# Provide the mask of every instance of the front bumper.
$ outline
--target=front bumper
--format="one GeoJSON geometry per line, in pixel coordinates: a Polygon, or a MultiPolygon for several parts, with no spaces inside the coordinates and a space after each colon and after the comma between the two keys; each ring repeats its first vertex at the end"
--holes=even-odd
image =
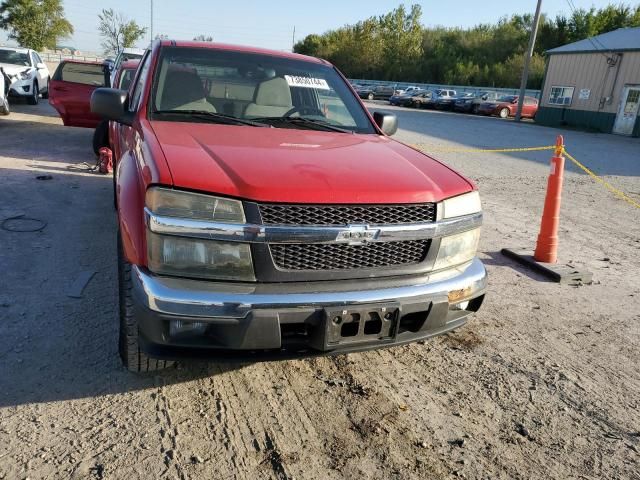
{"type": "Polygon", "coordinates": [[[201,357],[223,359],[250,358],[254,359],[289,358],[365,350],[411,342],[447,332],[465,323],[467,315],[478,310],[483,300],[486,286],[486,270],[478,258],[457,268],[418,277],[350,281],[259,284],[222,283],[156,276],[142,267],[132,266],[134,313],[138,320],[141,349],[152,357],[170,359],[201,357]],[[335,315],[353,320],[362,316],[362,327],[346,330],[328,324],[335,315]],[[380,320],[382,329],[367,335],[365,317],[380,320]],[[172,335],[171,325],[190,325],[198,328],[172,335]]]}
{"type": "Polygon", "coordinates": [[[9,91],[9,95],[15,97],[31,96],[32,92],[33,78],[28,80],[14,80],[11,86],[9,91]]]}

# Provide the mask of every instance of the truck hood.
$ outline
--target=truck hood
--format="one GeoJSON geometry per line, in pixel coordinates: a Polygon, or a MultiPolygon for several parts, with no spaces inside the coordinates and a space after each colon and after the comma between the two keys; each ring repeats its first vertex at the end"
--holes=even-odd
{"type": "Polygon", "coordinates": [[[151,125],[164,152],[175,188],[184,188],[263,202],[310,203],[411,203],[434,202],[472,190],[472,184],[450,168],[414,149],[383,136],[326,132],[296,129],[265,128],[196,123],[153,121],[151,125]]]}

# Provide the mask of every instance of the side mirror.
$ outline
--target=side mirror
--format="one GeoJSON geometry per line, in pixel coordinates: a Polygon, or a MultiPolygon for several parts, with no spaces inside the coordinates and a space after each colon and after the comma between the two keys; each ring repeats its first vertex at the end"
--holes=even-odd
{"type": "Polygon", "coordinates": [[[91,111],[105,119],[115,121],[127,125],[131,125],[133,120],[133,114],[127,110],[128,99],[126,91],[110,88],[98,88],[92,94],[90,102],[91,111]]]}
{"type": "Polygon", "coordinates": [[[36,64],[36,68],[39,70],[45,69],[47,68],[45,64],[41,62],[40,62],[36,64]]]}
{"type": "Polygon", "coordinates": [[[374,112],[373,117],[375,122],[383,132],[385,134],[389,136],[395,134],[398,128],[398,120],[396,115],[378,112],[374,112]]]}

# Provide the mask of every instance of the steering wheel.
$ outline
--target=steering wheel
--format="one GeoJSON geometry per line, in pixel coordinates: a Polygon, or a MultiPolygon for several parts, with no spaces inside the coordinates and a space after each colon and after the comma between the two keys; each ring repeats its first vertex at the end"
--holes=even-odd
{"type": "Polygon", "coordinates": [[[294,113],[298,113],[302,115],[314,115],[325,116],[323,112],[319,109],[314,107],[304,106],[299,107],[294,107],[286,112],[283,116],[283,118],[291,117],[294,113]]]}

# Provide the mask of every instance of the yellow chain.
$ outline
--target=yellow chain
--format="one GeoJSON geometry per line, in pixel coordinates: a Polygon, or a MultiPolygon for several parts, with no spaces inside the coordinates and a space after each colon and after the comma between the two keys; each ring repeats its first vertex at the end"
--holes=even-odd
{"type": "Polygon", "coordinates": [[[640,209],[640,204],[634,200],[622,191],[616,188],[603,179],[597,175],[592,171],[581,163],[571,155],[567,151],[563,149],[563,152],[565,156],[597,182],[601,183],[601,184],[615,195],[626,202],[635,207],[640,209]]]}
{"type": "Polygon", "coordinates": [[[421,150],[425,150],[439,152],[495,152],[515,152],[536,151],[551,150],[555,149],[555,146],[540,146],[536,147],[514,148],[485,149],[481,148],[463,148],[453,147],[437,146],[422,144],[414,144],[413,146],[421,150]]]}
{"type": "MultiPolygon", "coordinates": [[[[429,152],[462,152],[466,153],[481,152],[518,152],[535,151],[554,150],[557,146],[542,146],[536,147],[514,148],[485,149],[481,148],[461,148],[422,144],[414,144],[413,146],[421,150],[426,150],[429,152]]],[[[623,192],[610,184],[581,163],[571,155],[562,146],[562,152],[571,161],[596,181],[600,183],[611,192],[618,197],[636,208],[640,208],[640,204],[623,192]]]]}

